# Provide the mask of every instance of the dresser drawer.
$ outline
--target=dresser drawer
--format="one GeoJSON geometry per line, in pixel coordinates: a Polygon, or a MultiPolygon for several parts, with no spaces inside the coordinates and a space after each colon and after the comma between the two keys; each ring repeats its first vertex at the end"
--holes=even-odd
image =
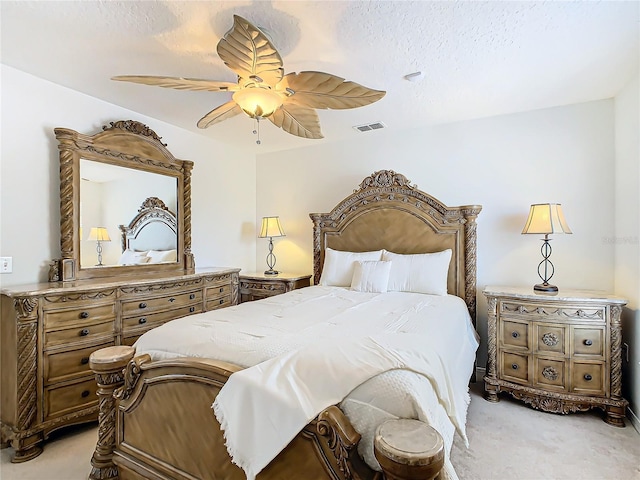
{"type": "Polygon", "coordinates": [[[572,385],[571,392],[576,393],[594,395],[604,395],[605,391],[605,365],[601,363],[574,362],[572,366],[572,385]]]}
{"type": "Polygon", "coordinates": [[[214,286],[206,288],[206,297],[207,301],[213,300],[217,299],[221,297],[230,296],[231,294],[231,285],[227,283],[225,284],[221,284],[214,286]]]}
{"type": "Polygon", "coordinates": [[[115,341],[91,346],[85,348],[46,355],[44,357],[44,382],[46,386],[55,382],[70,380],[91,374],[89,366],[89,357],[91,353],[101,348],[115,345],[115,341]]]}
{"type": "Polygon", "coordinates": [[[534,340],[534,353],[566,355],[567,340],[566,329],[564,326],[552,325],[541,323],[534,323],[534,329],[535,333],[534,340]]]}
{"type": "Polygon", "coordinates": [[[154,327],[171,320],[175,319],[196,313],[201,313],[201,305],[191,305],[180,308],[173,309],[168,311],[147,314],[143,311],[138,315],[129,317],[123,319],[123,332],[128,332],[132,329],[141,328],[149,329],[150,326],[154,327]]]}
{"type": "Polygon", "coordinates": [[[71,309],[57,310],[45,310],[44,315],[44,325],[45,329],[53,329],[64,328],[76,324],[100,323],[105,320],[110,320],[115,318],[114,303],[102,305],[78,305],[71,309]]]}
{"type": "Polygon", "coordinates": [[[219,298],[211,299],[207,299],[205,310],[207,311],[221,308],[226,307],[232,305],[231,295],[227,295],[219,298]]]}
{"type": "Polygon", "coordinates": [[[501,357],[500,367],[503,378],[510,381],[528,384],[529,383],[529,357],[526,355],[522,355],[506,352],[502,352],[501,357]]]}
{"type": "Polygon", "coordinates": [[[573,327],[573,354],[576,356],[584,356],[604,358],[605,350],[605,328],[593,328],[573,327]]]}
{"type": "Polygon", "coordinates": [[[65,414],[83,408],[98,404],[97,391],[98,387],[94,377],[91,377],[81,382],[61,387],[45,389],[44,410],[45,420],[65,414]]]}
{"type": "Polygon", "coordinates": [[[92,323],[80,324],[74,327],[60,330],[45,331],[44,336],[44,344],[45,349],[56,346],[70,344],[78,342],[87,342],[99,339],[108,336],[113,336],[114,332],[114,320],[98,324],[92,323]]]}
{"type": "Polygon", "coordinates": [[[200,290],[153,298],[143,297],[133,300],[127,300],[122,302],[121,310],[123,316],[128,316],[170,309],[176,309],[186,305],[202,303],[202,292],[200,290]]]}
{"type": "Polygon", "coordinates": [[[525,323],[508,320],[503,320],[501,324],[501,335],[500,333],[501,344],[507,347],[513,347],[527,350],[529,347],[529,325],[525,323]]]}

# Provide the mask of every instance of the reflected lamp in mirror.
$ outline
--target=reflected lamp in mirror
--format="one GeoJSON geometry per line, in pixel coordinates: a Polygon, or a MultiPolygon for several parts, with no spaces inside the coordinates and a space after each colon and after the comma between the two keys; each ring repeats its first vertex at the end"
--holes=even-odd
{"type": "Polygon", "coordinates": [[[266,275],[277,275],[279,272],[273,269],[276,263],[276,258],[273,252],[273,243],[272,239],[276,237],[283,237],[285,234],[279,221],[279,217],[274,216],[272,217],[263,217],[259,238],[269,238],[269,252],[266,258],[266,261],[269,268],[263,273],[266,275]]]}
{"type": "Polygon", "coordinates": [[[96,249],[98,262],[95,266],[103,266],[102,261],[102,242],[107,242],[111,241],[107,229],[104,227],[92,227],[89,234],[87,240],[97,242],[96,249]]]}
{"type": "Polygon", "coordinates": [[[521,234],[540,234],[544,235],[541,251],[543,259],[538,266],[538,274],[543,283],[534,285],[534,291],[547,292],[558,292],[558,286],[548,284],[554,273],[554,267],[552,263],[549,259],[552,252],[549,236],[551,234],[570,234],[572,233],[567,224],[560,204],[550,203],[544,204],[535,204],[531,205],[529,215],[524,228],[521,234]]]}

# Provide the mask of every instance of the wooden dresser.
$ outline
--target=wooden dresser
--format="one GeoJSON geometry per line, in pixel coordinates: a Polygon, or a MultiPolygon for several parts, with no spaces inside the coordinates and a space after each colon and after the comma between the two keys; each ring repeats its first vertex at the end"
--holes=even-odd
{"type": "Polygon", "coordinates": [[[55,429],[72,424],[96,420],[98,409],[97,385],[88,364],[91,352],[110,345],[130,345],[147,330],[173,319],[238,303],[238,269],[226,268],[197,269],[193,274],[178,274],[159,277],[124,277],[13,287],[2,289],[0,330],[2,345],[1,356],[2,364],[0,417],[3,448],[10,444],[15,450],[14,463],[28,460],[41,453],[43,440],[55,429]]]}
{"type": "Polygon", "coordinates": [[[310,281],[311,275],[304,275],[281,273],[277,275],[267,275],[255,272],[253,273],[242,273],[240,276],[240,302],[252,301],[288,292],[296,289],[310,286],[310,281]]]}
{"type": "Polygon", "coordinates": [[[498,402],[498,392],[505,391],[535,408],[550,412],[565,414],[597,407],[605,411],[605,421],[613,425],[623,427],[627,401],[621,397],[621,330],[620,315],[626,300],[599,292],[575,290],[561,290],[555,295],[534,293],[533,288],[487,287],[484,292],[488,302],[488,359],[485,380],[485,396],[488,401],[498,402]]]}

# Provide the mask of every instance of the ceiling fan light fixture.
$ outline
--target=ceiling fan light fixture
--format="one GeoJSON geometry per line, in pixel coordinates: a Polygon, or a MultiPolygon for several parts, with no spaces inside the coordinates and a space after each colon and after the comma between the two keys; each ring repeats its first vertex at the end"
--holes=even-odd
{"type": "Polygon", "coordinates": [[[254,118],[266,118],[273,114],[283,103],[283,96],[272,89],[255,86],[239,90],[233,94],[232,98],[249,117],[254,118]]]}

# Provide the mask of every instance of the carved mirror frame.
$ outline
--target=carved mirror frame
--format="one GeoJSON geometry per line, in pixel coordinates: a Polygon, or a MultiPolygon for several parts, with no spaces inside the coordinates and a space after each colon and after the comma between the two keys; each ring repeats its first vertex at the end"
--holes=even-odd
{"type": "Polygon", "coordinates": [[[86,135],[67,128],[55,128],[54,132],[59,143],[60,159],[60,242],[61,258],[53,260],[50,265],[49,281],[69,281],[107,277],[116,275],[165,274],[192,273],[196,267],[191,250],[191,174],[193,162],[175,158],[155,132],[142,123],[131,120],[113,122],[102,127],[102,131],[92,136],[86,135]],[[80,162],[81,158],[127,168],[174,177],[177,181],[177,230],[178,262],[167,264],[155,264],[128,266],[106,266],[99,268],[80,268],[80,162]]]}

